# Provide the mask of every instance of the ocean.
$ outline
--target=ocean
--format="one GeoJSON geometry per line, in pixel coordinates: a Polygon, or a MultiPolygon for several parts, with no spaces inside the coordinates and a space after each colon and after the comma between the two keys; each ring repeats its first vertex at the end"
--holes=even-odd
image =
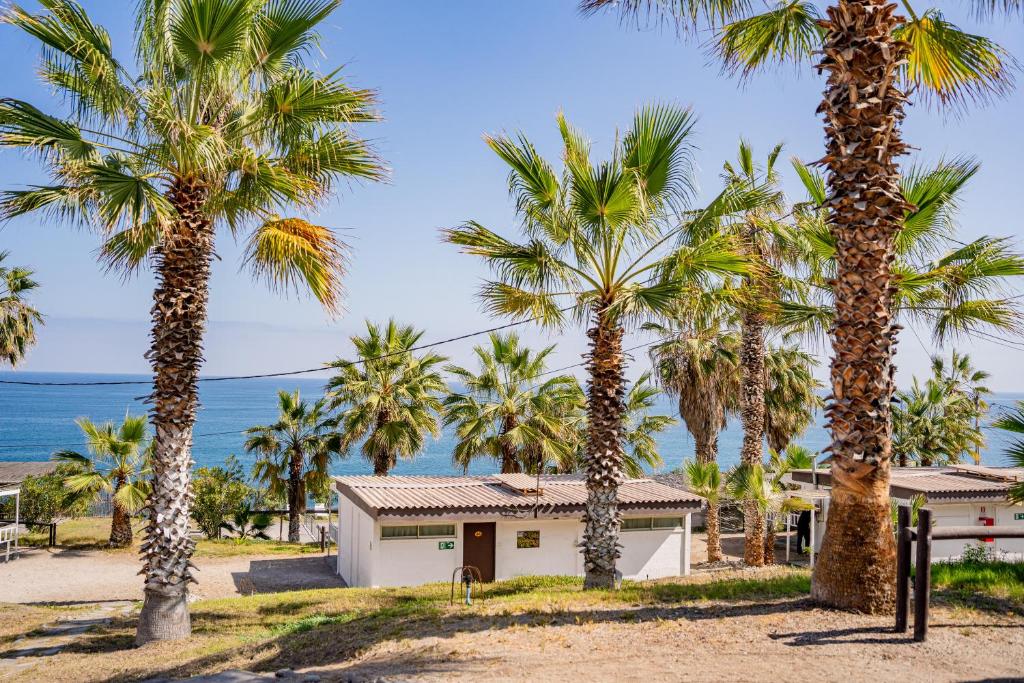
{"type": "MultiPolygon", "coordinates": [[[[84,443],[74,419],[84,415],[95,421],[119,420],[127,413],[145,413],[144,397],[148,392],[147,385],[57,387],[0,385],[0,461],[27,460],[47,460],[52,452],[65,448],[83,450],[84,443]]],[[[256,457],[244,452],[242,430],[254,425],[271,423],[276,417],[277,391],[299,389],[304,397],[314,398],[322,395],[324,380],[311,378],[274,378],[200,383],[201,408],[198,413],[193,453],[197,466],[219,465],[232,453],[248,468],[256,457]]],[[[395,474],[461,474],[450,462],[454,439],[449,429],[437,440],[428,439],[426,449],[413,459],[399,462],[395,474]]],[[[674,469],[693,454],[693,441],[681,422],[659,436],[658,442],[665,469],[674,469]]],[[[146,376],[23,372],[0,372],[0,379],[40,382],[70,382],[148,380],[146,376]]],[[[738,421],[732,421],[720,437],[720,463],[726,469],[738,461],[742,433],[738,421]]],[[[987,445],[982,455],[983,464],[1007,465],[1004,450],[1012,436],[985,426],[987,445]]],[[[373,470],[357,451],[345,459],[334,461],[333,474],[370,474],[373,470]]],[[[817,420],[797,442],[817,452],[829,442],[820,413],[817,420]]],[[[1009,407],[1024,394],[996,394],[991,401],[993,416],[1009,407]]],[[[664,396],[659,402],[658,413],[675,415],[674,401],[664,396]]],[[[495,471],[495,463],[480,461],[469,472],[483,474],[495,471]]]]}

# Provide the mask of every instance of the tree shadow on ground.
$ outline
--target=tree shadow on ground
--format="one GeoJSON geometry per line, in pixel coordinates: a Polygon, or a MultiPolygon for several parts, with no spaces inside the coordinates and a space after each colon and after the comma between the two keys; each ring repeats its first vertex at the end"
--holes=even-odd
{"type": "MultiPolygon", "coordinates": [[[[183,677],[202,672],[224,668],[226,661],[236,657],[246,660],[246,667],[255,671],[272,671],[289,668],[315,671],[319,668],[329,668],[335,671],[376,645],[393,639],[428,637],[445,640],[461,635],[531,627],[680,620],[728,619],[754,615],[761,616],[815,609],[809,597],[766,602],[725,604],[665,605],[633,608],[595,609],[532,609],[513,614],[472,614],[435,607],[425,608],[422,603],[410,608],[394,606],[357,616],[337,615],[338,623],[332,623],[332,615],[322,615],[311,628],[303,628],[301,619],[296,628],[281,627],[276,637],[173,665],[157,671],[148,669],[126,672],[114,680],[134,680],[141,674],[153,678],[183,677]]],[[[444,673],[445,659],[411,654],[406,674],[423,672],[417,666],[433,667],[444,673]]],[[[96,648],[103,649],[116,645],[119,639],[97,634],[96,648]]],[[[85,639],[75,648],[84,654],[90,651],[92,643],[85,639]]],[[[893,637],[886,639],[882,628],[878,628],[879,642],[900,642],[893,637]]],[[[369,662],[365,673],[369,678],[375,669],[373,662],[369,662]]],[[[199,612],[195,616],[197,623],[209,617],[199,612]]],[[[390,665],[391,674],[395,675],[393,659],[390,665]]],[[[356,669],[345,669],[352,674],[356,669]]]]}

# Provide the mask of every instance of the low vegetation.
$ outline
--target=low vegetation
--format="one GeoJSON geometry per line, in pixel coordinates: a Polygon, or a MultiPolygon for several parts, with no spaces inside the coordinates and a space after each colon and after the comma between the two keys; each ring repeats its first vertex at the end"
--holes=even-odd
{"type": "Polygon", "coordinates": [[[976,603],[978,598],[994,599],[1006,603],[1015,610],[1024,613],[1024,563],[1018,562],[968,560],[964,561],[934,564],[932,568],[932,585],[944,598],[954,602],[976,603]]]}
{"type": "MultiPolygon", "coordinates": [[[[458,591],[453,606],[448,583],[409,588],[308,590],[201,601],[192,605],[193,637],[182,643],[157,643],[147,646],[144,656],[124,658],[124,649],[131,647],[135,617],[122,618],[86,634],[74,649],[39,662],[30,675],[49,680],[79,679],[80,672],[87,669],[91,680],[130,680],[155,676],[187,676],[235,668],[260,671],[294,668],[342,666],[379,645],[430,637],[449,638],[457,635],[559,625],[590,627],[602,624],[652,622],[697,618],[710,610],[716,614],[732,605],[741,612],[750,609],[756,613],[779,600],[787,603],[786,612],[814,611],[809,599],[810,577],[806,570],[776,567],[646,582],[625,581],[621,590],[583,590],[582,579],[570,577],[525,577],[491,584],[476,594],[472,607],[462,605],[458,591]]],[[[935,565],[936,598],[976,591],[982,596],[1005,597],[1024,609],[1024,566],[995,562],[975,569],[961,565],[935,565]]],[[[16,621],[25,624],[23,633],[46,621],[49,612],[38,607],[4,606],[0,613],[13,615],[9,621],[0,616],[0,642],[11,642],[17,631],[16,621]]],[[[986,608],[984,599],[967,606],[986,608]]]]}
{"type": "MultiPolygon", "coordinates": [[[[290,555],[321,552],[317,543],[297,543],[249,538],[242,539],[232,538],[210,539],[203,538],[196,541],[195,557],[225,557],[271,555],[290,555]]],[[[135,542],[132,546],[121,548],[109,548],[110,517],[90,517],[66,520],[57,526],[57,545],[61,548],[79,550],[101,550],[118,553],[137,553],[139,543],[135,542]]],[[[45,529],[36,529],[21,538],[22,544],[32,546],[47,546],[48,534],[45,529]]],[[[143,523],[140,519],[132,522],[137,533],[143,523]]],[[[275,517],[274,525],[279,521],[275,517]]]]}

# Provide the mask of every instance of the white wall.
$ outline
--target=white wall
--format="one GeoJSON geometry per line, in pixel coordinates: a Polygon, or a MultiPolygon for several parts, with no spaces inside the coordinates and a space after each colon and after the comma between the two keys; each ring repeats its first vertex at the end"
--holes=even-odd
{"type": "MultiPolygon", "coordinates": [[[[1014,519],[1015,515],[1024,513],[1024,505],[1004,505],[997,508],[995,516],[995,524],[1001,526],[1024,527],[1024,519],[1014,519]]],[[[1024,539],[1020,538],[1013,539],[1007,538],[994,540],[997,551],[1008,554],[1013,559],[1024,560],[1024,539]]]]}
{"type": "MultiPolygon", "coordinates": [[[[455,569],[462,564],[462,541],[463,531],[461,523],[456,523],[456,537],[417,539],[380,539],[380,520],[373,527],[376,551],[372,583],[368,584],[374,587],[414,585],[437,582],[450,582],[455,569]],[[454,541],[454,549],[439,549],[439,543],[454,541]]],[[[444,520],[436,520],[429,523],[444,523],[444,520]]]]}
{"type": "MultiPolygon", "coordinates": [[[[463,563],[463,522],[456,522],[456,538],[406,539],[380,539],[381,522],[374,520],[345,497],[341,497],[339,508],[339,572],[349,586],[391,587],[451,581],[454,570],[463,563]],[[438,543],[454,541],[454,550],[440,550],[438,543]]],[[[532,575],[559,575],[582,576],[583,558],[578,546],[583,530],[583,524],[575,519],[542,519],[538,520],[496,520],[495,578],[499,580],[532,575]],[[519,530],[540,530],[540,548],[516,548],[516,537],[519,530]]],[[[618,566],[625,579],[648,579],[689,574],[688,528],[621,532],[620,539],[623,549],[618,566]]],[[[401,521],[385,521],[384,524],[401,524],[401,521]]],[[[430,522],[443,523],[447,520],[439,519],[430,522]]]]}
{"type": "Polygon", "coordinates": [[[578,546],[583,527],[577,519],[551,520],[522,520],[498,522],[496,528],[495,575],[498,580],[532,575],[583,575],[582,555],[578,546]],[[540,530],[540,548],[517,548],[517,533],[521,530],[540,530]]]}
{"type": "Polygon", "coordinates": [[[684,527],[675,530],[667,529],[635,530],[623,531],[620,535],[622,554],[617,566],[624,578],[642,580],[684,575],[689,573],[686,564],[688,558],[684,556],[688,535],[684,522],[684,527]]]}

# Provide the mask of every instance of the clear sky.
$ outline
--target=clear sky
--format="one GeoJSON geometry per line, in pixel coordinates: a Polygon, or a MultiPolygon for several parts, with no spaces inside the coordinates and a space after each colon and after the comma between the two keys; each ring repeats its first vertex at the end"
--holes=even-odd
{"type": "MultiPolygon", "coordinates": [[[[580,17],[572,0],[523,0],[505,3],[470,0],[348,0],[326,24],[319,63],[324,69],[342,65],[351,84],[378,90],[384,122],[362,128],[392,170],[389,183],[348,187],[316,220],[342,230],[354,249],[345,316],[331,322],[313,302],[271,294],[238,271],[240,250],[226,233],[219,236],[212,286],[206,372],[215,375],[311,367],[348,351],[347,335],[361,328],[363,319],[393,316],[426,329],[425,342],[497,324],[480,312],[474,293],[486,272],[481,264],[439,241],[438,230],[471,218],[510,233],[515,228],[502,165],[480,140],[484,132],[521,129],[553,160],[559,151],[554,116],[560,108],[604,150],[638,105],[656,100],[690,104],[699,116],[697,136],[700,183],[705,196],[717,190],[722,161],[734,156],[739,136],[750,139],[761,156],[776,142],[786,142],[787,155],[816,160],[823,150],[822,124],[815,114],[823,82],[810,68],[789,68],[742,83],[723,75],[695,41],[679,41],[672,30],[635,31],[612,16],[580,17]]],[[[23,217],[0,230],[0,249],[12,251],[9,262],[33,267],[42,286],[34,300],[48,320],[23,369],[95,372],[146,372],[145,351],[152,281],[147,273],[127,282],[102,272],[95,260],[98,237],[80,230],[23,217]]],[[[984,164],[965,196],[961,219],[964,240],[983,234],[1018,236],[1022,229],[1020,199],[1024,92],[957,119],[918,106],[910,109],[904,135],[924,161],[968,152],[984,164]]],[[[50,110],[57,105],[34,73],[38,52],[30,40],[0,25],[0,96],[22,98],[50,110]]],[[[967,339],[957,346],[973,354],[978,365],[994,372],[993,389],[1024,390],[1024,352],[967,339]]],[[[132,19],[128,1],[84,1],[91,16],[110,30],[119,56],[130,60],[132,19]]],[[[1024,59],[1024,33],[1020,22],[977,24],[948,2],[948,17],[994,38],[1024,59]]],[[[0,153],[0,187],[44,181],[37,163],[9,151],[0,153]]],[[[898,362],[901,383],[925,367],[928,335],[921,331],[922,345],[909,330],[903,333],[898,362]]],[[[571,329],[559,337],[528,330],[528,338],[560,343],[555,365],[575,364],[583,347],[583,330],[571,329]]],[[[448,349],[456,359],[465,359],[469,342],[448,349]]],[[[786,187],[797,195],[795,180],[787,176],[786,187]]],[[[635,368],[646,363],[641,351],[635,368]]]]}

